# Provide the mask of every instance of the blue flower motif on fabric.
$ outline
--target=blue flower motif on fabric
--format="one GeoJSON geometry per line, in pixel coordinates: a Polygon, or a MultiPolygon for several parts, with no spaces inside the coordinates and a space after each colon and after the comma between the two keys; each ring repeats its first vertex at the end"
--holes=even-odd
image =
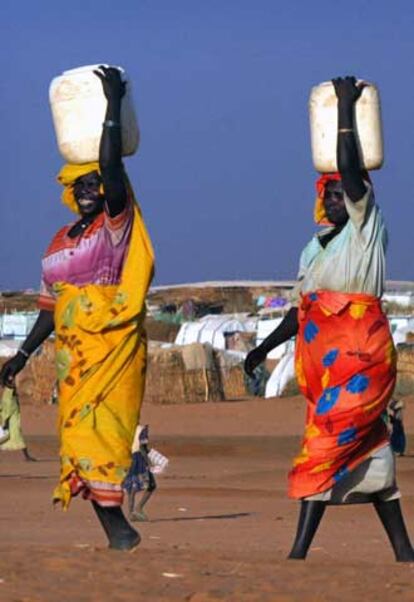
{"type": "Polygon", "coordinates": [[[322,362],[325,367],[330,367],[336,360],[339,353],[339,349],[332,349],[324,356],[322,362]]]}
{"type": "Polygon", "coordinates": [[[317,326],[313,321],[309,321],[306,325],[304,331],[304,337],[306,342],[308,343],[312,342],[318,333],[319,332],[319,328],[317,326]]]}
{"type": "Polygon", "coordinates": [[[337,402],[339,397],[340,391],[340,386],[336,387],[326,388],[323,394],[320,398],[317,403],[316,412],[317,415],[322,415],[330,411],[337,402]]]}
{"type": "Polygon", "coordinates": [[[350,474],[348,469],[346,466],[342,466],[333,476],[334,481],[337,482],[339,481],[349,474],[350,474]]]}
{"type": "Polygon", "coordinates": [[[312,301],[316,301],[318,299],[318,295],[316,293],[312,293],[309,295],[309,299],[312,301]]]}
{"type": "Polygon", "coordinates": [[[338,440],[337,442],[339,446],[348,444],[354,441],[356,437],[357,431],[358,430],[354,427],[350,427],[345,429],[339,433],[338,440]]]}
{"type": "Polygon", "coordinates": [[[346,386],[346,390],[350,392],[355,394],[364,392],[368,387],[369,383],[369,379],[366,375],[358,374],[352,377],[346,386]]]}

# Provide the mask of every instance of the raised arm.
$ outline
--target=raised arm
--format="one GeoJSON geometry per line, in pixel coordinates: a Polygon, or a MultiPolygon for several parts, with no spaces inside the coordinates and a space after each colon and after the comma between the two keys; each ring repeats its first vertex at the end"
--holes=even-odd
{"type": "Polygon", "coordinates": [[[298,322],[297,315],[298,311],[296,307],[292,307],[279,325],[260,345],[248,353],[244,366],[245,372],[252,377],[254,369],[265,360],[268,353],[277,346],[287,341],[298,333],[298,322]]]}
{"type": "Polygon", "coordinates": [[[127,200],[127,192],[124,177],[124,173],[122,161],[121,107],[122,99],[125,92],[125,84],[122,80],[120,71],[116,68],[100,66],[99,71],[94,72],[101,80],[105,96],[107,100],[107,107],[100,144],[99,157],[99,164],[103,183],[105,198],[110,217],[115,217],[124,210],[127,200]]]}
{"type": "Polygon", "coordinates": [[[29,357],[48,337],[54,331],[54,316],[53,312],[45,310],[41,310],[37,319],[31,331],[18,352],[18,353],[4,364],[0,372],[0,383],[3,385],[12,385],[15,377],[24,367],[29,357]]]}
{"type": "Polygon", "coordinates": [[[344,78],[337,78],[332,80],[338,100],[338,123],[337,146],[337,159],[338,171],[340,172],[344,189],[347,195],[351,201],[356,202],[363,198],[367,189],[363,179],[362,171],[355,132],[355,104],[362,92],[363,86],[356,83],[355,77],[346,77],[344,78]]]}

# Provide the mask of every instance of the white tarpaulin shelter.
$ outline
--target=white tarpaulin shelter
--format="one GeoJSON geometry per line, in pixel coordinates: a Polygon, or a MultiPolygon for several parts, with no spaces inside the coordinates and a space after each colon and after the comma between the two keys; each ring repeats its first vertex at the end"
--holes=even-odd
{"type": "Polygon", "coordinates": [[[281,359],[275,368],[266,384],[265,394],[265,398],[281,396],[289,383],[295,376],[294,348],[292,347],[281,359]]]}
{"type": "Polygon", "coordinates": [[[195,322],[186,322],[182,324],[176,337],[175,344],[180,345],[186,345],[194,343],[209,343],[216,349],[226,349],[225,333],[240,332],[255,332],[257,327],[257,318],[248,317],[247,314],[222,314],[220,315],[208,315],[195,322]]]}
{"type": "Polygon", "coordinates": [[[385,292],[382,297],[382,300],[392,303],[395,303],[401,306],[408,307],[414,304],[414,297],[412,292],[408,292],[404,293],[402,292],[398,293],[394,292],[385,292]]]}
{"type": "Polygon", "coordinates": [[[18,312],[20,313],[4,314],[1,319],[1,326],[0,333],[2,337],[7,338],[24,339],[28,335],[38,316],[38,312],[18,312]]]}
{"type": "Polygon", "coordinates": [[[390,317],[389,320],[392,335],[395,346],[406,341],[408,333],[414,333],[414,319],[405,315],[400,317],[390,317]]]}

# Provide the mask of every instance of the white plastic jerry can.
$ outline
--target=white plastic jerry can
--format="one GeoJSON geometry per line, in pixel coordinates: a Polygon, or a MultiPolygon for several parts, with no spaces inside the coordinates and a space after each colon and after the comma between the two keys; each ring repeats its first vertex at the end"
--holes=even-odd
{"type": "MultiPolygon", "coordinates": [[[[332,82],[325,82],[312,88],[309,103],[312,156],[314,165],[317,171],[323,173],[337,172],[337,162],[336,158],[337,146],[338,116],[338,106],[336,94],[332,82]]],[[[380,169],[383,163],[383,140],[381,114],[379,93],[377,87],[371,83],[364,82],[365,86],[360,97],[356,102],[354,127],[360,151],[361,166],[368,170],[380,169]]]]}
{"type": "MultiPolygon", "coordinates": [[[[107,101],[104,95],[101,80],[93,73],[100,65],[89,65],[66,71],[52,80],[49,90],[49,96],[56,135],[59,150],[65,160],[70,163],[79,164],[97,161],[99,157],[99,148],[102,131],[102,126],[106,113],[107,101]]],[[[131,85],[125,72],[122,68],[118,67],[121,71],[123,80],[127,82],[125,95],[122,99],[121,110],[121,117],[123,156],[133,155],[136,151],[139,143],[139,130],[131,92],[131,85]]]]}

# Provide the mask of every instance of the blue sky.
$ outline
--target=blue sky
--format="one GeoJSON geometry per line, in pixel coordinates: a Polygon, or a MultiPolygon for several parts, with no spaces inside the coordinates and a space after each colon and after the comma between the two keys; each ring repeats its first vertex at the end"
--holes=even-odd
{"type": "Polygon", "coordinates": [[[66,2],[2,0],[0,5],[1,41],[1,113],[2,143],[0,147],[2,171],[0,289],[38,286],[41,256],[54,232],[73,217],[60,203],[60,190],[54,178],[62,163],[56,145],[48,101],[48,87],[52,78],[66,69],[103,61],[124,66],[131,78],[141,131],[140,153],[125,161],[155,245],[157,260],[157,284],[219,279],[294,278],[300,251],[315,230],[312,218],[315,173],[311,162],[307,104],[311,86],[335,76],[351,74],[376,82],[381,92],[385,140],[385,163],[382,170],[373,174],[377,200],[385,215],[389,231],[388,278],[412,279],[414,203],[414,4],[408,1],[376,2],[245,0],[135,0],[66,2]]]}

